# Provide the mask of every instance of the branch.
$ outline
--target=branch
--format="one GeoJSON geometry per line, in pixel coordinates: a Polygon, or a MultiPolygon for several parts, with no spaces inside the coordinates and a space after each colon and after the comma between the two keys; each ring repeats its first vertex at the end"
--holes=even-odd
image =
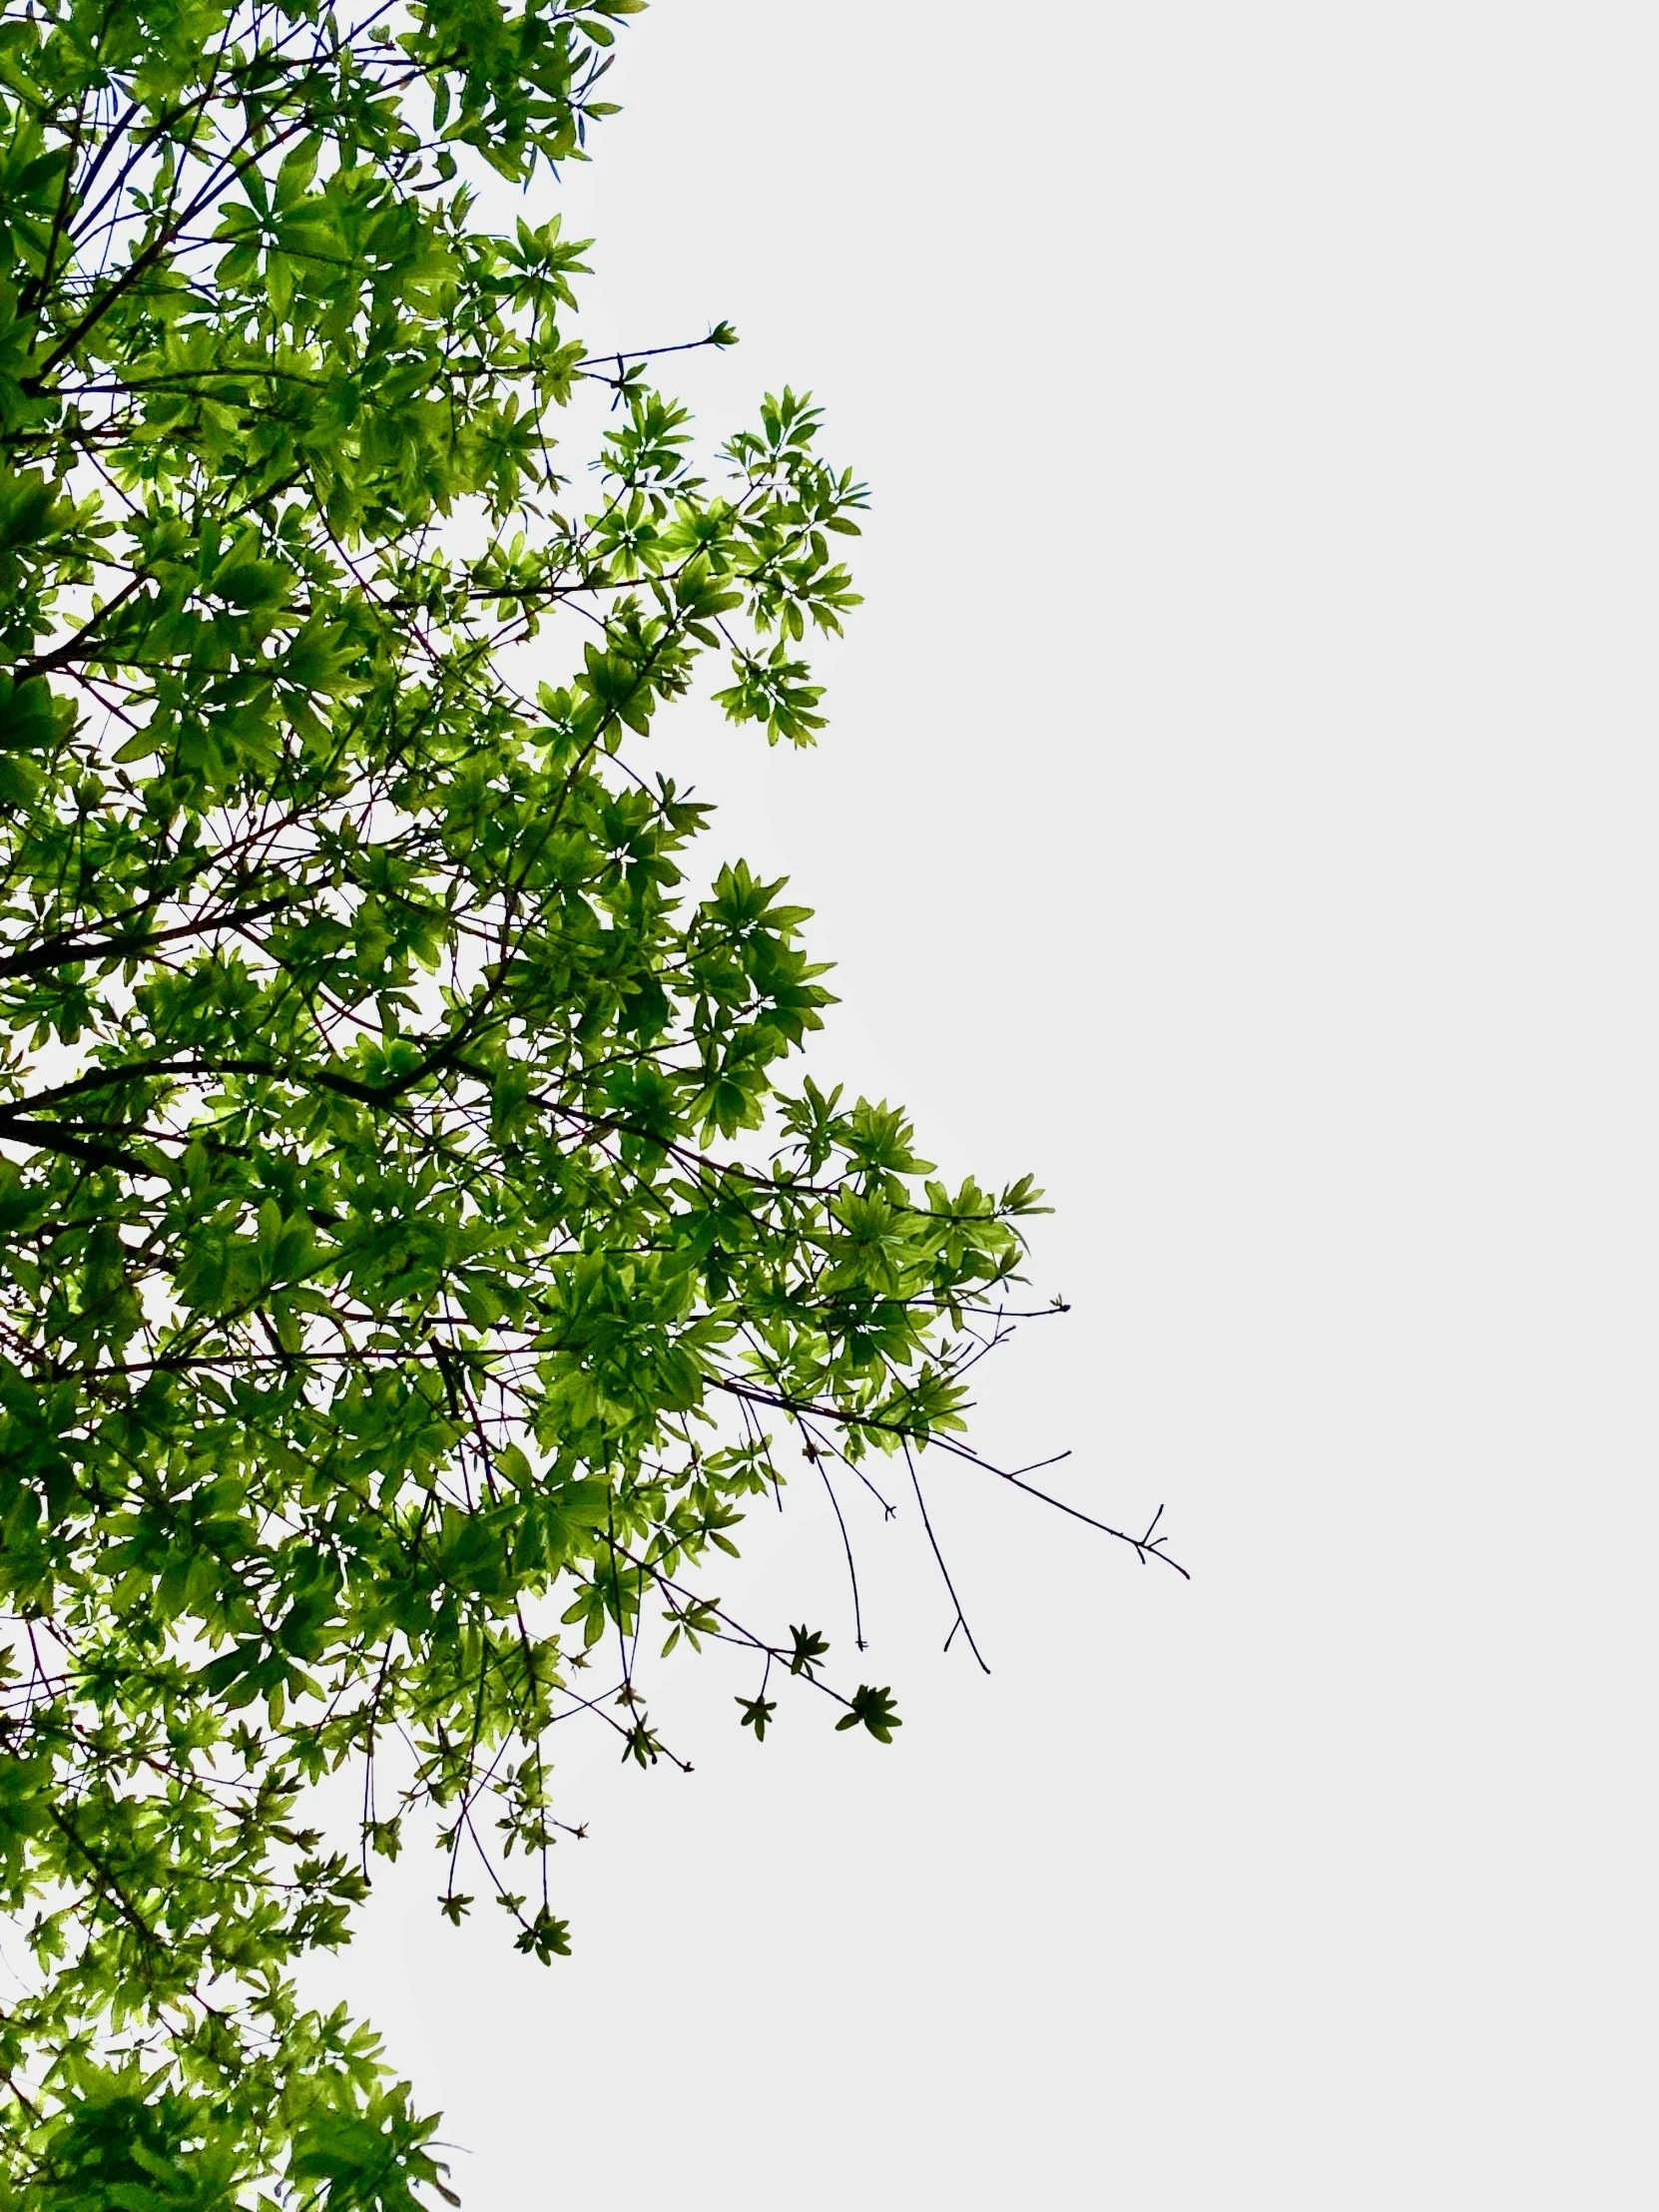
{"type": "Polygon", "coordinates": [[[710,1377],[709,1386],[799,1417],[805,1413],[843,1426],[879,1430],[913,1441],[926,1441],[1130,1546],[1144,1560],[1150,1555],[1173,1567],[1184,1579],[1192,1579],[1188,1571],[1162,1550],[1163,1538],[1152,1540],[1151,1531],[1139,1538],[1098,1519],[1023,1480],[1021,1473],[996,1467],[966,1446],[936,1433],[922,1439],[899,1421],[853,1412],[766,1390],[733,1380],[710,1377]]]}
{"type": "Polygon", "coordinates": [[[91,1165],[119,1169],[139,1176],[151,1172],[137,1156],[113,1146],[0,1109],[0,1140],[17,1142],[38,1150],[79,1159],[91,1165]]]}
{"type": "MultiPolygon", "coordinates": [[[[236,928],[274,912],[288,902],[286,894],[255,905],[153,931],[138,931],[79,944],[63,932],[28,952],[0,959],[0,979],[43,972],[59,966],[146,953],[151,946],[214,930],[236,928]]],[[[97,1087],[83,1082],[43,1095],[47,1099],[70,1095],[78,1088],[97,1087]]]]}

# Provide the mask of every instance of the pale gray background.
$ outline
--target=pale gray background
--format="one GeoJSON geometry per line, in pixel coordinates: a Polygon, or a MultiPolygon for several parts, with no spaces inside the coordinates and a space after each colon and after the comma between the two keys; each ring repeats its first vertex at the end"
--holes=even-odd
{"type": "MultiPolygon", "coordinates": [[[[578,1950],[549,1973],[511,1956],[492,1913],[459,1936],[436,1921],[437,1866],[404,1863],[338,1975],[447,2117],[468,2212],[559,2206],[1193,2209],[1651,2204],[1651,1754],[1655,1157],[1655,12],[1645,5],[892,4],[664,0],[621,40],[614,120],[568,196],[575,228],[601,234],[583,335],[654,343],[734,319],[745,344],[676,376],[712,436],[744,421],[767,384],[810,382],[877,500],[857,568],[868,602],[830,669],[833,726],[817,755],[782,757],[691,712],[664,722],[656,756],[722,802],[716,846],[795,878],[843,997],[818,1065],[909,1105],[951,1172],[1039,1173],[1060,1210],[1037,1238],[1036,1282],[1073,1300],[985,1373],[979,1440],[1014,1455],[1073,1445],[1068,1494],[1133,1522],[1161,1501],[1191,1587],[957,1469],[933,1467],[935,1513],[995,1675],[936,1649],[950,1618],[913,1520],[853,1511],[879,1681],[895,1685],[906,1725],[892,1750],[831,1735],[816,1702],[788,1705],[764,1750],[735,1725],[749,1670],[667,1681],[659,1706],[698,1772],[618,1775],[604,1743],[572,1746],[564,1807],[595,1832],[554,1856],[578,1950]]],[[[847,1610],[829,1508],[803,1486],[782,1536],[709,1584],[758,1616],[822,1619],[846,1658],[847,1610]]]]}

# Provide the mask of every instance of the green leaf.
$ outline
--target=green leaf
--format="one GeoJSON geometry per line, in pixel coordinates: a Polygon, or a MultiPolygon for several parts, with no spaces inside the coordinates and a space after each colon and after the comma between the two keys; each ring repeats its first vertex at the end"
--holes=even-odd
{"type": "Polygon", "coordinates": [[[891,1743],[893,1730],[902,1725],[897,1715],[889,1689],[859,1685],[848,1702],[848,1711],[834,1725],[839,1732],[861,1725],[880,1742],[891,1743]]]}

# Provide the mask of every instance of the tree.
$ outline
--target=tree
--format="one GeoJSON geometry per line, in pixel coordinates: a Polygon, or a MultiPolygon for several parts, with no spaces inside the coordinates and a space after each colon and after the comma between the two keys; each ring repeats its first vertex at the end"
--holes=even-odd
{"type": "Polygon", "coordinates": [[[646,356],[591,358],[571,330],[582,252],[552,216],[492,234],[467,173],[530,188],[582,154],[618,22],[644,0],[421,0],[335,12],[315,0],[4,0],[0,7],[0,1880],[33,1973],[0,2027],[7,2105],[0,2204],[65,2212],[297,2202],[389,2209],[443,2184],[431,2131],[361,2025],[304,2009],[290,1977],[303,1951],[344,1941],[372,1864],[427,1814],[444,1853],[443,1913],[459,1921],[483,1888],[543,1962],[569,1947],[548,1885],[547,1730],[586,1709],[643,1765],[666,1757],[637,1679],[641,1634],[736,1643],[759,1670],[739,1719],[764,1738],[785,1680],[882,1742],[899,1723],[888,1688],[832,1682],[820,1633],[754,1631],[703,1592],[697,1571],[756,1497],[782,1493],[781,1440],[816,1480],[896,1452],[920,1502],[920,1447],[960,1453],[965,1368],[1002,1333],[1035,1190],[939,1184],[898,1111],[780,1077],[830,1000],[782,885],[732,863],[696,896],[680,866],[708,812],[630,755],[713,654],[728,716],[801,746],[823,723],[802,645],[855,602],[835,548],[856,531],[862,488],[819,456],[817,410],[786,389],[699,474],[685,412],[648,385],[646,356]],[[589,505],[555,442],[557,412],[593,378],[614,397],[589,505]],[[361,1833],[329,1838],[307,1824],[306,1792],[346,1767],[362,1772],[361,1833]]]}

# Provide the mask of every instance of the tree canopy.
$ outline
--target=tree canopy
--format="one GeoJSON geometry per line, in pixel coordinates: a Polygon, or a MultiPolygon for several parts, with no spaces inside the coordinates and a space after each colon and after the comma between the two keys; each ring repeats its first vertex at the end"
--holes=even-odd
{"type": "Polygon", "coordinates": [[[804,645],[855,602],[841,557],[864,493],[820,453],[818,410],[788,389],[708,456],[642,356],[592,358],[574,331],[584,243],[563,237],[549,187],[600,117],[616,23],[644,2],[0,0],[0,1892],[27,1983],[0,2020],[0,2205],[49,2212],[407,2207],[445,2190],[432,2128],[361,2022],[305,2007],[292,1978],[304,1952],[344,1941],[376,1857],[435,1834],[444,1914],[498,1905],[518,1948],[545,1962],[569,1947],[546,1861],[565,1814],[550,1788],[549,1731],[585,1711],[643,1765],[666,1757],[636,1666],[641,1640],[735,1642],[757,1668],[738,1720],[763,1738],[785,1684],[882,1742],[898,1724],[891,1688],[832,1677],[821,1633],[751,1629],[708,1593],[700,1569],[791,1468],[828,1484],[872,1453],[896,1454],[918,1498],[922,1446],[959,1454],[967,1367],[999,1334],[1036,1192],[937,1181],[901,1112],[784,1075],[830,999],[783,883],[687,858],[709,810],[647,764],[654,717],[712,667],[727,716],[803,746],[823,723],[804,645]],[[560,445],[560,410],[594,377],[615,401],[595,456],[560,445]],[[341,1771],[361,1772],[361,1818],[344,1837],[317,1829],[306,1797],[341,1771]],[[522,219],[491,230],[476,185],[490,173],[524,190],[522,219]]]}

